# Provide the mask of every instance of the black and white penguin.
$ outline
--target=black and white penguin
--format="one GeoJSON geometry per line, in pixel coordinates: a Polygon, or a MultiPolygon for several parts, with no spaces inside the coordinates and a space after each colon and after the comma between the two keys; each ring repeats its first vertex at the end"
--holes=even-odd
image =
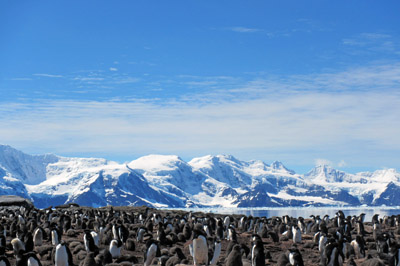
{"type": "Polygon", "coordinates": [[[227,236],[227,240],[233,240],[237,239],[237,234],[235,228],[231,226],[229,226],[227,236]]]}
{"type": "Polygon", "coordinates": [[[300,228],[296,225],[292,226],[292,232],[293,236],[292,238],[294,243],[301,243],[301,232],[300,228]]]}
{"type": "Polygon", "coordinates": [[[69,249],[65,243],[66,242],[61,241],[56,247],[54,259],[55,266],[67,266],[72,265],[72,255],[69,249]]]}
{"type": "Polygon", "coordinates": [[[25,245],[22,240],[18,238],[15,238],[11,240],[11,244],[13,248],[14,254],[15,256],[19,255],[21,251],[24,252],[25,252],[25,245]]]}
{"type": "Polygon", "coordinates": [[[161,255],[160,246],[159,248],[158,242],[153,239],[149,239],[146,243],[146,250],[144,254],[144,266],[150,266],[152,263],[154,258],[156,257],[160,257],[161,255]]]}
{"type": "Polygon", "coordinates": [[[61,241],[61,232],[57,229],[59,228],[53,227],[51,230],[51,241],[53,246],[57,246],[61,241]]]}
{"type": "Polygon", "coordinates": [[[300,251],[296,248],[288,250],[291,252],[288,255],[289,263],[294,266],[304,266],[304,263],[300,251]]]}
{"type": "Polygon", "coordinates": [[[141,242],[141,243],[143,242],[143,238],[145,234],[146,232],[147,234],[147,228],[143,227],[140,227],[137,231],[137,239],[136,237],[137,242],[141,242]]]}
{"type": "Polygon", "coordinates": [[[355,254],[356,258],[360,259],[365,257],[365,242],[362,236],[357,234],[356,239],[355,239],[351,242],[351,246],[353,247],[355,254]]]}
{"type": "Polygon", "coordinates": [[[128,240],[129,235],[129,231],[122,223],[120,224],[119,225],[117,229],[118,236],[122,243],[126,243],[127,238],[128,240]]]}
{"type": "Polygon", "coordinates": [[[40,261],[34,252],[27,252],[29,253],[19,254],[16,258],[16,266],[42,266],[42,265],[40,261]]]}
{"type": "Polygon", "coordinates": [[[342,266],[344,261],[344,256],[340,247],[337,242],[333,241],[329,241],[325,248],[325,250],[323,258],[323,265],[330,266],[342,266]]]}
{"type": "Polygon", "coordinates": [[[193,235],[192,242],[189,247],[191,255],[192,255],[194,262],[195,265],[204,265],[208,264],[208,248],[206,236],[205,232],[195,229],[193,231],[193,235]]]}
{"type": "Polygon", "coordinates": [[[43,244],[44,232],[43,228],[39,227],[37,227],[34,231],[33,238],[34,246],[41,246],[43,244]]]}
{"type": "Polygon", "coordinates": [[[220,240],[216,239],[214,243],[214,249],[213,256],[209,264],[209,265],[214,266],[212,265],[217,265],[217,262],[220,256],[221,252],[221,244],[220,240]]]}
{"type": "Polygon", "coordinates": [[[85,230],[84,233],[84,238],[83,236],[85,249],[88,252],[94,252],[98,250],[98,247],[96,245],[93,237],[90,230],[85,230]]]}
{"type": "Polygon", "coordinates": [[[117,239],[113,239],[110,243],[109,247],[109,251],[112,256],[112,258],[117,258],[121,256],[121,252],[122,244],[121,240],[117,239]]]}
{"type": "Polygon", "coordinates": [[[252,262],[252,266],[265,266],[265,259],[264,246],[261,237],[258,235],[253,235],[252,257],[251,262],[252,262]]]}
{"type": "Polygon", "coordinates": [[[224,239],[223,238],[224,233],[224,229],[223,224],[221,219],[218,219],[216,225],[216,237],[220,240],[224,239]]]}
{"type": "Polygon", "coordinates": [[[372,224],[379,223],[379,214],[374,214],[371,220],[372,224]]]}
{"type": "Polygon", "coordinates": [[[28,252],[33,251],[34,246],[33,237],[31,232],[27,232],[24,236],[25,251],[28,252]]]}
{"type": "Polygon", "coordinates": [[[356,223],[356,227],[357,233],[358,235],[365,236],[364,224],[362,222],[357,220],[356,223]]]}
{"type": "Polygon", "coordinates": [[[225,261],[225,266],[243,266],[242,255],[241,250],[241,246],[237,244],[232,248],[226,260],[225,261]]]}

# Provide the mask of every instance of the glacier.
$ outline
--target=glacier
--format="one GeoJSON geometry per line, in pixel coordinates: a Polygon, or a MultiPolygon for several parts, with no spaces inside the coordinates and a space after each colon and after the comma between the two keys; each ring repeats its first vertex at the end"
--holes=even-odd
{"type": "Polygon", "coordinates": [[[98,207],[110,205],[117,206],[139,206],[143,205],[160,208],[234,208],[238,207],[249,208],[272,207],[347,206],[400,206],[400,174],[394,169],[384,169],[371,172],[363,172],[352,174],[337,170],[325,165],[318,165],[305,174],[298,174],[284,166],[281,162],[276,161],[269,164],[259,160],[249,161],[242,161],[230,155],[202,156],[186,162],[176,155],[147,155],[127,163],[120,163],[100,158],[84,158],[64,157],[51,154],[41,155],[30,155],[6,145],[0,145],[0,195],[17,195],[30,199],[39,209],[71,202],[86,206],[98,207]]]}

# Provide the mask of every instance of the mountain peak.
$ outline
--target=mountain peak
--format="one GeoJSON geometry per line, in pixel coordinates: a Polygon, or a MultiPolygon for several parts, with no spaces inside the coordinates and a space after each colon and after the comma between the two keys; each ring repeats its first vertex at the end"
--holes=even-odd
{"type": "Polygon", "coordinates": [[[282,162],[278,161],[274,161],[274,163],[273,161],[270,167],[275,170],[289,172],[287,173],[294,174],[296,173],[294,171],[289,169],[284,166],[282,162]]]}
{"type": "Polygon", "coordinates": [[[145,169],[149,171],[156,169],[159,170],[170,170],[177,167],[178,165],[182,164],[186,164],[179,156],[173,155],[164,155],[153,154],[145,156],[144,156],[132,161],[128,164],[129,167],[133,169],[145,169]]]}

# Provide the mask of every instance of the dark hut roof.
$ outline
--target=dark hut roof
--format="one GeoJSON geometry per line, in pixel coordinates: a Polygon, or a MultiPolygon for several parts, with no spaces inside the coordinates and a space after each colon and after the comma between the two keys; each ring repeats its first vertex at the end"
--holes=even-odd
{"type": "Polygon", "coordinates": [[[29,200],[25,198],[19,196],[13,195],[1,195],[0,198],[0,207],[8,207],[13,206],[18,207],[22,206],[28,208],[32,208],[34,207],[33,203],[29,200]]]}

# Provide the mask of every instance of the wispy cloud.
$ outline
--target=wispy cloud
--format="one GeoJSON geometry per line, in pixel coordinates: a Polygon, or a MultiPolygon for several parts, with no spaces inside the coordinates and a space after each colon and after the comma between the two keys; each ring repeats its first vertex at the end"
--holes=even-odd
{"type": "Polygon", "coordinates": [[[63,78],[63,75],[45,74],[47,73],[36,73],[38,74],[33,74],[33,76],[45,77],[54,78],[63,78]]]}
{"type": "Polygon", "coordinates": [[[228,29],[235,32],[244,33],[250,33],[261,32],[264,30],[256,28],[243,27],[239,26],[241,27],[232,27],[228,29]]]}
{"type": "MultiPolygon", "coordinates": [[[[398,122],[400,115],[400,78],[398,64],[350,69],[342,72],[286,77],[263,77],[244,83],[237,89],[207,91],[175,98],[146,100],[134,99],[127,100],[79,101],[57,100],[16,104],[10,103],[0,104],[0,139],[4,142],[18,147],[34,145],[43,149],[60,153],[86,152],[116,154],[133,157],[153,153],[172,153],[184,156],[196,156],[212,153],[232,153],[241,158],[256,159],[280,159],[286,162],[312,163],[318,158],[326,158],[340,166],[376,163],[388,165],[395,164],[394,154],[400,150],[400,126],[398,122]]],[[[190,77],[199,81],[201,77],[190,77]]]]}
{"type": "MultiPolygon", "coordinates": [[[[398,44],[398,40],[393,36],[388,34],[376,33],[363,33],[356,35],[342,40],[342,43],[347,46],[360,49],[360,48],[371,51],[387,52],[394,53],[398,53],[400,49],[400,45],[398,44]]],[[[358,49],[357,52],[361,52],[358,49]]]]}
{"type": "Polygon", "coordinates": [[[18,81],[29,81],[33,79],[31,78],[12,78],[9,80],[18,81]]]}
{"type": "Polygon", "coordinates": [[[110,67],[109,70],[112,71],[118,71],[118,69],[114,67],[110,67]]]}

